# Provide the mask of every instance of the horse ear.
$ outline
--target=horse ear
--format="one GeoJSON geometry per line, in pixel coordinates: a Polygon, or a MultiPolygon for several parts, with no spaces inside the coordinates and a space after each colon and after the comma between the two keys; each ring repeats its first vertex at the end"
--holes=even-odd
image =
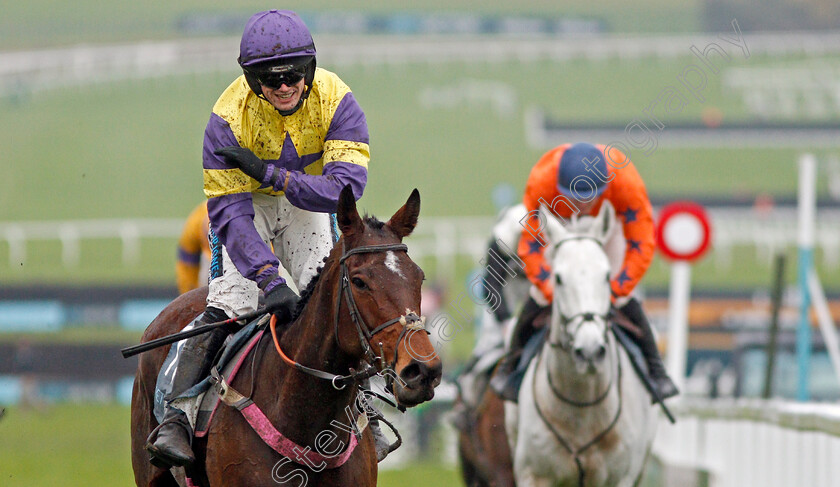
{"type": "Polygon", "coordinates": [[[544,224],[544,230],[548,239],[549,244],[558,242],[569,235],[569,231],[561,222],[557,217],[552,210],[548,209],[545,205],[540,205],[540,218],[544,224]]]}
{"type": "Polygon", "coordinates": [[[357,210],[355,197],[350,186],[346,185],[342,190],[339,196],[336,215],[339,228],[344,236],[349,238],[364,231],[364,225],[357,210]]]}
{"type": "Polygon", "coordinates": [[[387,224],[401,239],[411,234],[416,226],[418,220],[420,209],[420,198],[419,191],[415,188],[410,195],[405,205],[395,212],[387,224]]]}
{"type": "Polygon", "coordinates": [[[616,221],[616,216],[615,209],[609,201],[604,201],[604,202],[589,231],[591,236],[597,239],[603,243],[609,236],[612,232],[616,221]]]}

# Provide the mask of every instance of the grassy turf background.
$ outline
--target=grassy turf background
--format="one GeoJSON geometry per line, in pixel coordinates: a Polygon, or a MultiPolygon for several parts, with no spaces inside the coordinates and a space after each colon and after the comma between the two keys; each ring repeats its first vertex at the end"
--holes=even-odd
{"type": "MultiPolygon", "coordinates": [[[[530,107],[543,108],[553,119],[568,121],[613,120],[623,124],[643,115],[643,111],[666,87],[679,87],[675,77],[695,59],[687,56],[670,60],[607,61],[595,62],[484,64],[343,68],[341,74],[365,109],[370,127],[372,150],[368,187],[359,205],[363,210],[386,218],[402,204],[413,187],[420,189],[424,216],[491,215],[495,213],[491,193],[498,184],[509,184],[521,193],[531,166],[548,147],[527,146],[524,117],[530,107]],[[457,97],[468,87],[490,82],[505,88],[483,94],[478,103],[457,97]],[[502,100],[514,108],[503,114],[494,108],[502,100]]],[[[237,73],[232,65],[230,72],[125,82],[47,92],[0,100],[0,144],[4,149],[4,177],[0,179],[0,221],[114,218],[184,218],[202,197],[200,153],[203,129],[215,98],[237,73]]],[[[751,198],[762,193],[784,198],[795,196],[797,149],[659,148],[650,155],[638,154],[632,158],[646,182],[650,196],[660,200],[709,196],[751,198]]],[[[67,283],[171,283],[175,239],[144,240],[139,266],[121,266],[119,240],[83,242],[79,268],[62,268],[57,242],[31,242],[25,264],[9,262],[8,243],[0,240],[0,283],[62,282],[67,283]]],[[[701,286],[734,288],[767,284],[768,269],[745,249],[732,268],[720,270],[709,263],[698,265],[697,282],[701,286]]],[[[703,109],[718,107],[729,121],[747,117],[742,99],[721,89],[719,77],[710,76],[704,104],[691,98],[681,113],[664,121],[699,120],[703,109]]],[[[730,66],[761,66],[800,61],[796,58],[772,59],[755,56],[745,60],[733,55],[730,66]]],[[[653,287],[665,287],[668,274],[654,269],[645,281],[653,287]]],[[[840,275],[825,275],[827,288],[837,285],[840,275]]],[[[835,148],[815,151],[822,159],[836,152],[835,148]]],[[[820,177],[818,191],[825,196],[828,182],[820,177]]],[[[464,273],[477,263],[461,262],[464,273]]]]}

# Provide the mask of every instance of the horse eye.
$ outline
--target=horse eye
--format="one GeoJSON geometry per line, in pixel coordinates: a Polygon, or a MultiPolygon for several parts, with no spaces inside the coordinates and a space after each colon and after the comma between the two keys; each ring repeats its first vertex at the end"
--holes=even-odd
{"type": "Polygon", "coordinates": [[[606,276],[606,281],[608,284],[611,280],[611,278],[610,273],[607,273],[606,276]]]}
{"type": "Polygon", "coordinates": [[[563,284],[561,276],[558,273],[555,277],[556,286],[557,285],[561,285],[563,284]]]}
{"type": "Polygon", "coordinates": [[[357,277],[355,277],[351,279],[351,281],[355,287],[362,290],[367,289],[368,286],[366,284],[363,280],[357,277]]]}

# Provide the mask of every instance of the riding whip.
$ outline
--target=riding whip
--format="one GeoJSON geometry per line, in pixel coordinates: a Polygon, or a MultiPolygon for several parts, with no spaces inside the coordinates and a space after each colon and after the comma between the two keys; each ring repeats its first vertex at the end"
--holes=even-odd
{"type": "Polygon", "coordinates": [[[198,335],[209,332],[210,331],[239,321],[252,319],[273,311],[268,307],[264,307],[226,320],[208,324],[202,326],[172,334],[143,343],[121,349],[122,357],[127,358],[140,353],[198,335]]]}

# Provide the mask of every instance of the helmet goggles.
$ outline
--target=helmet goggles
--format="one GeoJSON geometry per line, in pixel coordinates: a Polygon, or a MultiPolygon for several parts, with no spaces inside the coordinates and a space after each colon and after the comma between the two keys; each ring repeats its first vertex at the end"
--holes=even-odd
{"type": "Polygon", "coordinates": [[[295,85],[305,77],[307,70],[305,65],[287,65],[277,65],[261,69],[248,69],[254,76],[262,86],[272,89],[279,89],[282,85],[291,86],[295,85]]]}

